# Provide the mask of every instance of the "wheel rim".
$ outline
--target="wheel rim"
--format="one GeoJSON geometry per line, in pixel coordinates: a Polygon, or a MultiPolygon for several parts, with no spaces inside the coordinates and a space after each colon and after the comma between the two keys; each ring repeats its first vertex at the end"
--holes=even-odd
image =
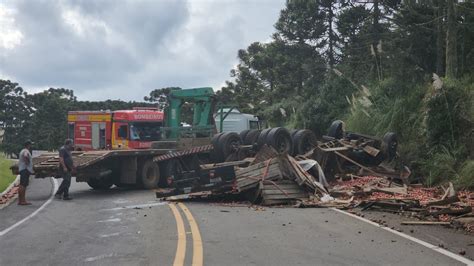
{"type": "Polygon", "coordinates": [[[278,139],[276,144],[277,148],[277,149],[279,152],[283,152],[287,151],[289,143],[288,144],[288,140],[282,137],[278,139]]]}

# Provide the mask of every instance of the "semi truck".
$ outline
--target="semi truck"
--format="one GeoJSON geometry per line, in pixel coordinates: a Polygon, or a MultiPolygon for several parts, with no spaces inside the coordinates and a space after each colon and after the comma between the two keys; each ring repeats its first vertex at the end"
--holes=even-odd
{"type": "MultiPolygon", "coordinates": [[[[72,152],[74,163],[76,167],[75,177],[77,182],[86,182],[94,189],[107,189],[114,185],[118,187],[140,187],[147,188],[168,187],[187,191],[216,186],[222,187],[222,183],[229,182],[234,167],[224,161],[238,161],[253,154],[264,145],[272,146],[278,151],[293,154],[293,141],[289,131],[285,128],[255,129],[248,129],[241,132],[218,132],[214,119],[216,100],[213,89],[209,87],[171,91],[167,96],[167,103],[164,110],[138,108],[133,110],[111,111],[77,111],[68,113],[69,136],[80,150],[72,152]],[[181,111],[183,105],[193,103],[193,120],[190,126],[182,127],[181,111]],[[200,166],[206,163],[206,167],[200,166]]],[[[45,153],[33,159],[36,178],[56,176],[59,168],[59,158],[57,153],[45,153]]],[[[296,141],[303,143],[312,135],[306,131],[297,131],[304,134],[298,134],[295,130],[296,141]]],[[[12,167],[13,172],[17,172],[18,168],[12,167]]],[[[221,116],[227,117],[228,113],[221,116]]]]}

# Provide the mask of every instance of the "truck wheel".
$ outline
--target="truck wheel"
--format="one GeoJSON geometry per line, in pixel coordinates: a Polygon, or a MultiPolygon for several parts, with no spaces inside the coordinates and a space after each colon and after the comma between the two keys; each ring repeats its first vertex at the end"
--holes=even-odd
{"type": "Polygon", "coordinates": [[[144,188],[149,189],[156,188],[160,179],[160,173],[158,165],[151,160],[148,160],[142,165],[140,173],[138,177],[140,182],[143,186],[144,188]]]}
{"type": "Polygon", "coordinates": [[[239,149],[237,148],[241,145],[241,141],[240,138],[238,134],[234,132],[227,132],[219,138],[219,150],[220,150],[224,160],[227,158],[233,153],[239,149]]]}
{"type": "Polygon", "coordinates": [[[286,153],[291,154],[293,150],[293,144],[291,138],[290,133],[286,128],[280,127],[276,127],[278,128],[273,128],[268,134],[266,138],[266,144],[271,146],[276,149],[279,153],[286,153]]]}
{"type": "Polygon", "coordinates": [[[257,141],[261,131],[259,130],[253,129],[255,130],[250,130],[246,135],[245,139],[242,140],[244,145],[254,145],[257,141]]]}
{"type": "Polygon", "coordinates": [[[114,183],[110,180],[106,178],[99,179],[95,178],[90,178],[87,182],[90,187],[95,190],[106,190],[110,188],[113,184],[114,183]]]}
{"type": "Polygon", "coordinates": [[[342,139],[344,136],[344,122],[340,120],[337,120],[333,122],[329,128],[328,132],[328,136],[332,137],[336,139],[342,139]]]}
{"type": "Polygon", "coordinates": [[[385,157],[385,159],[392,160],[396,155],[398,144],[397,134],[393,132],[387,132],[382,139],[381,148],[381,150],[385,157]]]}
{"type": "Polygon", "coordinates": [[[240,139],[241,137],[241,141],[243,144],[246,137],[251,130],[249,129],[245,130],[244,130],[239,133],[240,139]]]}
{"type": "Polygon", "coordinates": [[[224,132],[222,132],[213,136],[212,140],[211,138],[211,143],[213,146],[213,151],[211,151],[210,155],[211,161],[216,162],[222,162],[223,160],[223,154],[221,154],[221,150],[219,148],[219,141],[224,132]]]}
{"type": "Polygon", "coordinates": [[[316,146],[316,137],[314,133],[310,130],[304,129],[303,130],[299,130],[294,134],[292,139],[293,143],[293,154],[295,155],[299,155],[304,154],[308,152],[316,146]]]}
{"type": "Polygon", "coordinates": [[[257,139],[257,143],[258,149],[260,149],[262,148],[265,143],[266,145],[266,139],[268,134],[272,129],[273,128],[269,128],[261,131],[257,139]]]}

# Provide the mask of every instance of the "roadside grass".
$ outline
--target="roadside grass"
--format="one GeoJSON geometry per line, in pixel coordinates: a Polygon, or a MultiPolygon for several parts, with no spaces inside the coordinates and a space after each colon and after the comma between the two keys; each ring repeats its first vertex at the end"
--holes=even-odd
{"type": "Polygon", "coordinates": [[[6,155],[0,154],[0,192],[2,192],[8,187],[10,183],[14,181],[15,177],[12,173],[10,169],[11,164],[13,163],[4,156],[6,155]]]}

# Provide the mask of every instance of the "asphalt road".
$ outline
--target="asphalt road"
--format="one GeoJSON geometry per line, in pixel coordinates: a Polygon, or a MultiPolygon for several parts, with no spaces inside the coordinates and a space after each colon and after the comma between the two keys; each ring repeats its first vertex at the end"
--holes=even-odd
{"type": "Polygon", "coordinates": [[[73,183],[71,190],[72,201],[53,200],[48,202],[52,183],[48,179],[32,181],[29,197],[34,206],[20,207],[14,204],[0,211],[0,265],[183,265],[377,265],[466,265],[461,262],[407,239],[362,221],[329,209],[267,208],[263,210],[245,207],[230,207],[217,204],[201,203],[168,204],[156,201],[153,191],[113,189],[105,192],[94,191],[82,183],[73,183]],[[22,224],[11,229],[19,221],[29,216],[22,224]],[[47,202],[46,206],[38,212],[38,208],[47,202]]]}

